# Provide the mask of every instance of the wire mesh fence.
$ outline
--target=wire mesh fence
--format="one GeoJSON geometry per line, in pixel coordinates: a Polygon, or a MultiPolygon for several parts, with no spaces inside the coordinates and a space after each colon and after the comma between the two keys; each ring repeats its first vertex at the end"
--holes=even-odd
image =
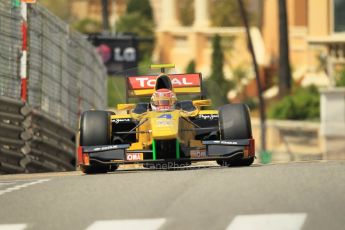
{"type": "Polygon", "coordinates": [[[69,26],[55,16],[47,10],[39,5],[35,4],[30,7],[28,13],[29,35],[29,78],[28,101],[31,106],[38,108],[50,114],[62,122],[67,123],[69,127],[75,127],[80,112],[93,108],[104,108],[106,105],[106,70],[91,44],[79,33],[70,31],[69,26]]]}
{"type": "MultiPolygon", "coordinates": [[[[79,114],[83,111],[93,108],[97,109],[105,108],[106,104],[107,77],[105,68],[92,46],[83,35],[70,30],[68,25],[39,4],[33,4],[28,6],[28,61],[27,65],[28,81],[28,98],[27,103],[35,109],[39,109],[48,114],[59,122],[71,128],[76,128],[79,114]]],[[[20,75],[20,60],[22,40],[20,6],[16,0],[0,0],[0,96],[16,99],[20,99],[21,86],[20,75]]]]}
{"type": "Polygon", "coordinates": [[[1,0],[0,3],[0,96],[5,96],[14,99],[20,99],[20,85],[19,66],[19,62],[21,46],[20,8],[16,7],[15,6],[12,1],[6,0],[1,0]]]}

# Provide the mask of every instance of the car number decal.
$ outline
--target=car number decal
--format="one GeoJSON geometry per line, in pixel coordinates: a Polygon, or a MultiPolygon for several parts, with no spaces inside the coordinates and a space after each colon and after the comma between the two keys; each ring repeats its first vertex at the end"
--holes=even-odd
{"type": "Polygon", "coordinates": [[[172,115],[170,114],[162,114],[164,115],[160,115],[158,118],[172,119],[172,115]]]}

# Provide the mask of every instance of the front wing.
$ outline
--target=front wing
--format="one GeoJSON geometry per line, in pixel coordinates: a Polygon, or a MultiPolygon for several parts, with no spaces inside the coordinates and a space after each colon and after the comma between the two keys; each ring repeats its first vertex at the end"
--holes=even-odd
{"type": "Polygon", "coordinates": [[[77,159],[78,165],[83,165],[88,166],[92,162],[96,162],[104,164],[120,164],[143,163],[151,163],[172,162],[200,161],[223,160],[229,160],[235,157],[250,158],[255,156],[255,150],[254,139],[240,139],[242,140],[203,141],[204,148],[191,148],[183,150],[188,154],[177,158],[171,159],[155,159],[153,150],[127,150],[131,146],[128,144],[97,146],[79,146],[78,149],[77,159]],[[143,153],[148,154],[152,153],[152,159],[143,159],[142,157],[143,153]]]}

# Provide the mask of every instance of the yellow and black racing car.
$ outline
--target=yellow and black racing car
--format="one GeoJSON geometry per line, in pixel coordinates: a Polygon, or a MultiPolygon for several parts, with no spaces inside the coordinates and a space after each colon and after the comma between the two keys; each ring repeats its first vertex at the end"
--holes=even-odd
{"type": "Polygon", "coordinates": [[[117,114],[109,111],[90,110],[83,113],[80,120],[79,139],[77,154],[77,162],[83,172],[88,174],[95,173],[104,173],[116,170],[120,164],[141,163],[146,167],[163,168],[183,167],[198,161],[217,161],[219,165],[234,166],[248,166],[253,163],[255,156],[254,140],[252,134],[249,110],[245,104],[228,104],[221,107],[217,110],[203,110],[202,107],[211,106],[211,100],[202,100],[202,78],[200,73],[188,74],[172,74],[166,73],[166,68],[175,68],[171,63],[162,65],[152,65],[151,68],[159,69],[160,73],[155,75],[135,76],[126,76],[126,103],[132,98],[147,98],[147,102],[121,104],[117,104],[117,114]],[[178,96],[189,95],[201,97],[196,100],[178,100],[178,96]]]}

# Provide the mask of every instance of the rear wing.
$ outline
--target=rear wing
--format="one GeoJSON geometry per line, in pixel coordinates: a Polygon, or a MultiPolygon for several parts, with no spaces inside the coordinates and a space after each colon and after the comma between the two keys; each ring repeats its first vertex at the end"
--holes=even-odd
{"type": "MultiPolygon", "coordinates": [[[[177,95],[197,95],[202,96],[202,78],[201,73],[193,73],[191,74],[168,74],[172,84],[173,90],[177,95]]],[[[127,91],[127,98],[134,98],[151,96],[154,92],[157,76],[151,75],[145,76],[133,76],[127,77],[126,83],[127,91]]]]}

